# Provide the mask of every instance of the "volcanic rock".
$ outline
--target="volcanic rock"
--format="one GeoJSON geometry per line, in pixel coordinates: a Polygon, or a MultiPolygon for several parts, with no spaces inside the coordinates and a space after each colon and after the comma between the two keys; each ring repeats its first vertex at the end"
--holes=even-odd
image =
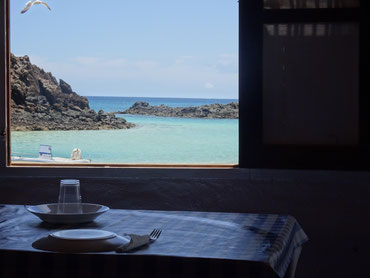
{"type": "Polygon", "coordinates": [[[20,131],[39,130],[88,130],[111,129],[126,129],[136,126],[128,122],[123,118],[118,118],[114,114],[101,111],[97,113],[89,108],[89,103],[87,98],[79,95],[73,91],[70,85],[66,82],[62,80],[57,81],[55,77],[50,73],[32,64],[28,56],[21,57],[17,57],[11,54],[10,64],[11,72],[11,98],[10,102],[11,112],[11,129],[20,131]]]}
{"type": "Polygon", "coordinates": [[[226,104],[215,104],[205,105],[193,107],[171,107],[163,105],[157,106],[152,106],[147,102],[141,101],[137,101],[128,109],[122,112],[124,114],[130,114],[149,115],[165,117],[173,117],[196,118],[205,118],[228,119],[234,119],[238,118],[239,110],[239,103],[233,102],[226,104]]]}

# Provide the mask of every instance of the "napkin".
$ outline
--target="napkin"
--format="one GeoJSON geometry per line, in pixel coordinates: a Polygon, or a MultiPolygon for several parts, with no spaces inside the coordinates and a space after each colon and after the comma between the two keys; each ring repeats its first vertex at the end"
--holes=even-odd
{"type": "Polygon", "coordinates": [[[150,239],[149,235],[140,235],[132,234],[128,234],[126,235],[130,236],[130,242],[124,244],[120,246],[116,249],[116,252],[120,253],[127,252],[131,250],[145,245],[149,243],[150,243],[150,239]]]}

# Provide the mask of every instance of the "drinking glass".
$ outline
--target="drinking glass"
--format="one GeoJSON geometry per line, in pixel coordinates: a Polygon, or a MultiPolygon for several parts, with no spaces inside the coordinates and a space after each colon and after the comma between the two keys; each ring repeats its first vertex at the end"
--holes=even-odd
{"type": "Polygon", "coordinates": [[[59,193],[57,213],[60,214],[66,213],[71,214],[78,213],[82,213],[81,197],[80,192],[80,184],[79,180],[71,179],[60,180],[60,189],[59,193]]]}

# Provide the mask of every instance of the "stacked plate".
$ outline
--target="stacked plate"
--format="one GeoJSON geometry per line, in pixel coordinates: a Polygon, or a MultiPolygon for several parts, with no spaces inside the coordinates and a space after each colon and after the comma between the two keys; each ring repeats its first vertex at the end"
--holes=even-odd
{"type": "MultiPolygon", "coordinates": [[[[130,236],[119,236],[112,232],[102,230],[88,229],[68,229],[54,232],[45,237],[36,240],[32,245],[34,248],[45,251],[82,253],[89,252],[108,252],[116,250],[119,247],[130,242],[130,236]]],[[[85,223],[93,221],[103,213],[108,211],[109,207],[97,204],[82,203],[78,213],[62,213],[58,212],[58,203],[53,203],[51,204],[47,204],[32,206],[25,206],[27,210],[46,222],[54,224],[74,224],[85,223]]],[[[77,205],[72,203],[70,209],[67,204],[63,204],[63,208],[66,211],[72,211],[71,209],[77,205]]]]}

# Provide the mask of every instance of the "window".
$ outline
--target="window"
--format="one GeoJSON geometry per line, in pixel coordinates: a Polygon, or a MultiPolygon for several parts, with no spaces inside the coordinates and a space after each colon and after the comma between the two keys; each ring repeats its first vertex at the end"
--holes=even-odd
{"type": "Polygon", "coordinates": [[[359,27],[358,23],[338,23],[327,22],[323,23],[306,23],[268,24],[264,25],[264,42],[263,55],[264,59],[263,72],[263,119],[264,123],[263,140],[265,144],[316,145],[341,145],[354,146],[358,144],[359,118],[359,27]]]}
{"type": "Polygon", "coordinates": [[[368,61],[367,54],[359,49],[367,49],[361,36],[368,25],[364,10],[368,9],[366,1],[356,1],[318,1],[304,0],[300,1],[268,0],[264,1],[241,1],[240,50],[240,119],[241,123],[240,140],[241,155],[240,160],[241,167],[332,169],[358,169],[367,163],[368,129],[368,112],[366,87],[361,76],[368,72],[362,61],[368,61]]]}
{"type": "Polygon", "coordinates": [[[11,121],[10,143],[12,163],[52,162],[61,163],[68,161],[75,163],[88,163],[210,165],[236,165],[238,161],[238,76],[237,68],[238,8],[237,1],[222,0],[216,3],[212,0],[175,2],[169,0],[149,1],[145,2],[110,0],[105,6],[96,0],[90,1],[88,6],[71,0],[67,0],[62,3],[55,3],[51,11],[41,5],[35,5],[22,14],[23,2],[12,2],[10,7],[11,49],[11,97],[10,101],[11,121]],[[49,157],[42,156],[41,147],[48,144],[50,151],[49,157]],[[30,23],[44,28],[26,29],[30,23]],[[75,159],[68,160],[74,148],[75,159]],[[68,22],[64,18],[68,12],[68,22]],[[95,20],[98,14],[101,20],[95,20]]]}
{"type": "MultiPolygon", "coordinates": [[[[369,57],[366,51],[360,51],[370,47],[363,34],[368,34],[369,28],[367,13],[370,4],[366,1],[360,1],[361,7],[358,7],[358,1],[345,1],[353,4],[343,6],[344,1],[314,1],[320,5],[311,6],[312,1],[289,1],[289,3],[307,3],[307,5],[277,8],[281,4],[288,1],[275,1],[273,7],[266,4],[271,1],[243,1],[239,2],[239,103],[240,107],[239,144],[239,168],[287,168],[340,169],[367,169],[368,164],[370,135],[368,127],[370,123],[368,104],[370,100],[367,93],[369,86],[366,82],[368,73],[369,57]],[[348,124],[344,136],[332,141],[326,139],[330,137],[318,137],[314,140],[305,141],[305,135],[301,138],[296,136],[297,132],[281,134],[277,137],[269,130],[268,125],[274,126],[274,119],[268,111],[270,109],[276,113],[289,112],[289,117],[294,119],[295,111],[282,109],[283,102],[277,102],[271,101],[272,93],[267,90],[266,82],[271,76],[268,71],[268,65],[282,65],[278,60],[273,61],[268,57],[275,57],[265,43],[274,43],[282,50],[280,43],[285,44],[288,37],[283,35],[298,29],[307,34],[316,32],[317,37],[329,30],[339,30],[340,34],[345,34],[349,29],[352,37],[345,37],[353,51],[358,43],[360,52],[352,51],[346,59],[358,58],[359,64],[358,78],[355,76],[350,78],[354,83],[348,99],[354,103],[342,118],[334,117],[335,124],[342,120],[348,124]],[[279,35],[276,42],[270,32],[274,29],[279,35]]],[[[6,90],[7,81],[4,47],[5,30],[2,30],[3,50],[1,57],[2,67],[2,107],[6,108],[4,98],[6,90]]],[[[86,169],[76,169],[68,167],[64,169],[53,169],[52,173],[93,173],[86,169]]],[[[107,172],[103,169],[98,173],[129,173],[130,169],[111,169],[107,172]]],[[[135,169],[134,173],[162,173],[161,170],[149,169],[135,169]]],[[[2,166],[6,158],[6,141],[2,140],[2,166]]],[[[1,125],[5,128],[6,118],[6,112],[4,108],[1,117],[1,125]]],[[[27,168],[28,173],[42,173],[43,170],[27,168]]],[[[217,175],[218,171],[206,170],[207,175],[217,175]]],[[[292,37],[296,44],[305,37],[292,37]]],[[[321,106],[328,98],[317,98],[321,106]]],[[[16,173],[18,167],[12,167],[9,171],[16,173]]],[[[295,103],[302,99],[293,100],[293,106],[300,107],[295,103]]],[[[310,121],[315,114],[311,111],[310,121]]],[[[167,173],[178,173],[167,170],[167,173]]],[[[287,133],[293,130],[287,128],[287,133]]],[[[282,125],[282,120],[277,122],[282,125]]],[[[333,131],[343,130],[339,128],[333,131]]],[[[325,83],[319,82],[320,86],[325,83]]]]}

